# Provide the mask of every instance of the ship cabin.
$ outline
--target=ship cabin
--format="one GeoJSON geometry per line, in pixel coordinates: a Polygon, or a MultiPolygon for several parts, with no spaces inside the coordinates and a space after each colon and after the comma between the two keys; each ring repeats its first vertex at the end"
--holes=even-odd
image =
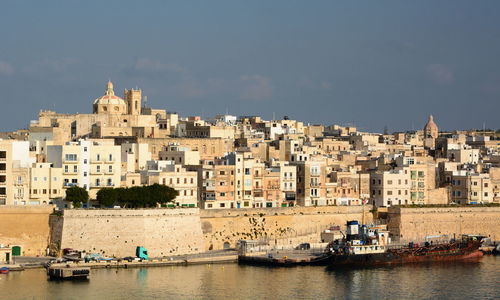
{"type": "Polygon", "coordinates": [[[356,221],[347,221],[347,228],[345,238],[337,240],[330,244],[330,252],[333,252],[337,254],[366,254],[383,253],[387,251],[387,246],[390,242],[389,233],[384,226],[373,226],[369,227],[365,225],[361,225],[356,221]]]}

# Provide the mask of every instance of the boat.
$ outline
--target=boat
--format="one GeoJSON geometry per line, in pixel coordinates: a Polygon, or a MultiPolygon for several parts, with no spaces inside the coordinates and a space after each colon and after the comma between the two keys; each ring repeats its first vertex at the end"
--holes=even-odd
{"type": "Polygon", "coordinates": [[[441,241],[434,243],[433,239],[439,236],[428,237],[429,239],[422,244],[410,243],[406,245],[392,245],[390,242],[389,231],[381,227],[368,227],[365,225],[361,225],[356,221],[348,221],[346,235],[342,238],[329,243],[325,252],[327,256],[327,266],[370,266],[413,263],[465,260],[476,260],[481,258],[483,254],[479,249],[482,242],[475,236],[464,235],[459,239],[451,239],[445,242],[441,241]]]}
{"type": "Polygon", "coordinates": [[[58,280],[75,279],[89,279],[90,273],[90,267],[75,267],[68,265],[66,266],[50,266],[47,270],[47,274],[51,280],[55,280],[54,279],[58,280]]]}
{"type": "Polygon", "coordinates": [[[8,267],[1,267],[0,270],[0,274],[8,274],[10,270],[8,267]]]}

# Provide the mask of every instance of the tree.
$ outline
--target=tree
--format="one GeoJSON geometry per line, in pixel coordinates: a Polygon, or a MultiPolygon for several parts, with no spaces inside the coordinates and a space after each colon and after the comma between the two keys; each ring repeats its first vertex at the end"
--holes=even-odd
{"type": "Polygon", "coordinates": [[[108,207],[113,206],[118,200],[118,193],[117,189],[109,188],[101,188],[97,193],[97,195],[96,199],[100,204],[101,206],[108,207]]]}
{"type": "Polygon", "coordinates": [[[78,186],[72,186],[66,190],[66,196],[65,200],[68,201],[72,202],[73,206],[76,208],[82,207],[82,203],[86,202],[89,200],[89,196],[87,190],[78,186]]]}

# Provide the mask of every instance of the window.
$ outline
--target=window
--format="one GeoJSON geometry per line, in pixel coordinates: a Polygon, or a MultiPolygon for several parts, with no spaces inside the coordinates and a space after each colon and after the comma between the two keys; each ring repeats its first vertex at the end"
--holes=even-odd
{"type": "Polygon", "coordinates": [[[77,155],[75,154],[66,154],[65,156],[65,160],[68,161],[77,161],[77,155]]]}
{"type": "Polygon", "coordinates": [[[110,165],[108,168],[109,173],[112,173],[113,171],[113,167],[110,165]]]}
{"type": "Polygon", "coordinates": [[[225,175],[225,171],[220,171],[219,174],[221,175],[225,175]]]}
{"type": "Polygon", "coordinates": [[[425,186],[425,182],[418,182],[418,187],[420,188],[424,188],[425,186]]]}
{"type": "Polygon", "coordinates": [[[113,158],[112,154],[109,154],[109,161],[113,161],[113,158]]]}
{"type": "MultiPolygon", "coordinates": [[[[33,180],[36,181],[37,181],[37,177],[34,177],[33,180]]],[[[67,166],[65,166],[66,172],[67,170],[67,166]]]]}
{"type": "Polygon", "coordinates": [[[101,172],[99,164],[97,167],[96,165],[96,170],[98,173],[101,172]]]}
{"type": "Polygon", "coordinates": [[[388,192],[387,190],[387,195],[392,195],[392,191],[390,189],[388,192]]]}
{"type": "Polygon", "coordinates": [[[226,195],[226,193],[225,192],[221,192],[220,195],[221,197],[225,197],[226,195]]]}
{"type": "Polygon", "coordinates": [[[99,161],[100,161],[100,154],[97,154],[96,156],[96,160],[99,161]]]}
{"type": "Polygon", "coordinates": [[[422,171],[418,171],[418,176],[419,178],[423,178],[424,176],[424,172],[422,171]]]}
{"type": "Polygon", "coordinates": [[[411,171],[411,179],[416,179],[416,173],[417,175],[416,171],[411,171]]]}
{"type": "Polygon", "coordinates": [[[78,171],[78,167],[75,165],[73,169],[74,172],[76,173],[78,171]]]}
{"type": "Polygon", "coordinates": [[[85,177],[87,177],[87,172],[84,172],[83,175],[85,177]]]}
{"type": "Polygon", "coordinates": [[[245,168],[245,175],[250,175],[250,169],[249,168],[245,168]]]}
{"type": "Polygon", "coordinates": [[[52,193],[55,194],[57,194],[57,189],[53,189],[52,193]]]}
{"type": "Polygon", "coordinates": [[[112,180],[113,179],[109,178],[107,180],[107,185],[109,186],[113,186],[112,180]]]}
{"type": "Polygon", "coordinates": [[[87,147],[84,147],[83,150],[85,152],[87,152],[88,148],[87,150],[87,147]]]}
{"type": "Polygon", "coordinates": [[[388,180],[387,183],[388,185],[392,185],[393,181],[392,183],[392,180],[388,180]]]}
{"type": "Polygon", "coordinates": [[[484,183],[484,187],[488,187],[488,183],[484,183]]]}
{"type": "Polygon", "coordinates": [[[419,199],[424,199],[425,195],[424,192],[418,192],[418,195],[419,199]]]}

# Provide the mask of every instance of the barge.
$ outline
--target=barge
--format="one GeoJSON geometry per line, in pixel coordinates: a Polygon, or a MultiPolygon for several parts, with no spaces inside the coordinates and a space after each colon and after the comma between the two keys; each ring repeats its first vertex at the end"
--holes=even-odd
{"type": "Polygon", "coordinates": [[[51,280],[62,280],[69,279],[84,280],[89,279],[90,273],[90,267],[73,267],[69,265],[65,266],[52,266],[47,268],[47,274],[51,280]]]}
{"type": "Polygon", "coordinates": [[[329,243],[325,252],[327,258],[323,260],[329,266],[335,267],[342,266],[370,266],[428,262],[468,260],[478,260],[484,255],[479,249],[482,242],[474,236],[463,235],[460,239],[452,239],[446,242],[441,242],[435,243],[426,241],[423,245],[410,243],[406,246],[402,246],[396,247],[390,244],[389,232],[385,230],[374,228],[369,228],[365,225],[361,226],[357,221],[349,221],[347,224],[347,233],[343,239],[337,240],[329,243]]]}

